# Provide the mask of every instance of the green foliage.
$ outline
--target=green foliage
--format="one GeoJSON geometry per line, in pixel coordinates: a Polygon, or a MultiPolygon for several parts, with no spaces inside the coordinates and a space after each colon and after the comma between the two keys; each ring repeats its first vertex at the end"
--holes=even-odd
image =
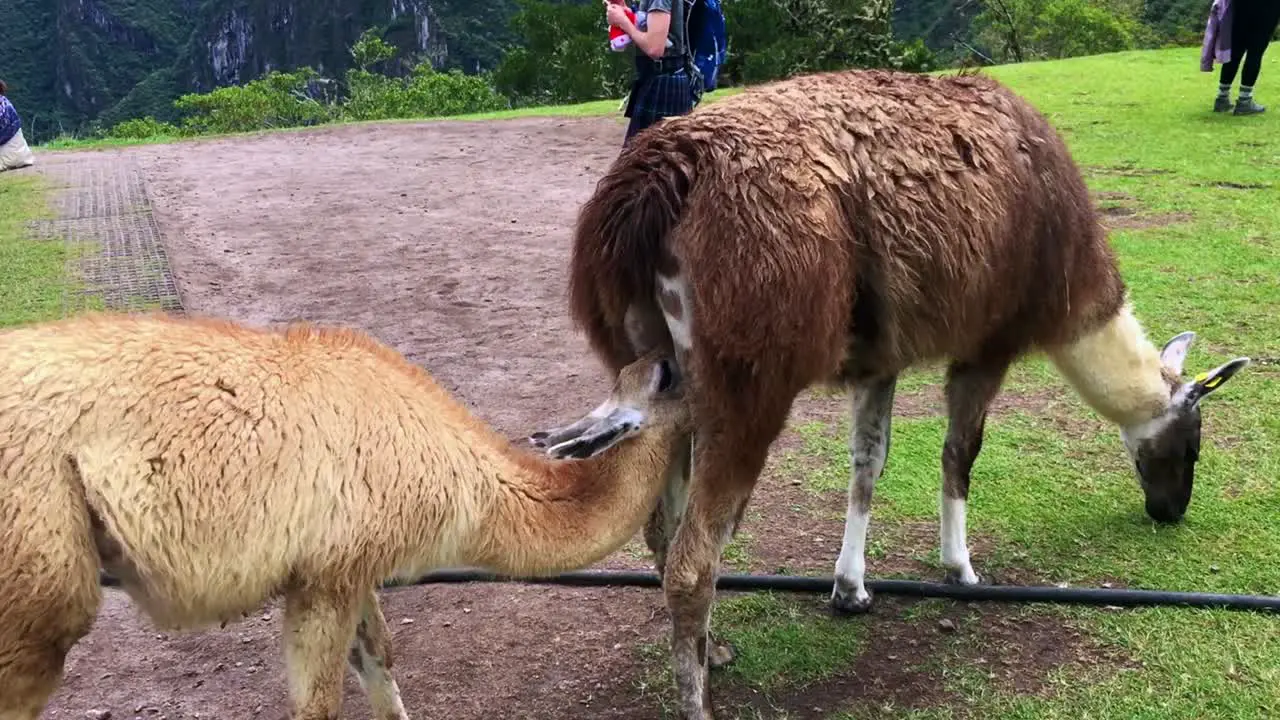
{"type": "Polygon", "coordinates": [[[347,75],[347,97],[337,111],[343,120],[377,120],[398,118],[429,117],[487,112],[508,107],[508,102],[494,88],[486,76],[467,75],[459,71],[437,72],[426,62],[417,66],[408,78],[394,78],[360,69],[349,71],[347,75]]]}
{"type": "Polygon", "coordinates": [[[519,105],[530,105],[577,102],[620,96],[627,91],[633,71],[631,52],[616,53],[609,50],[602,10],[598,4],[580,5],[555,3],[544,0],[517,0],[518,9],[511,21],[511,27],[520,44],[508,52],[495,72],[494,79],[497,89],[519,105]]]}
{"type": "Polygon", "coordinates": [[[394,57],[397,51],[394,46],[386,42],[371,29],[366,29],[350,50],[356,68],[367,71],[374,65],[384,63],[394,57]]]}
{"type": "MultiPolygon", "coordinates": [[[[893,0],[728,0],[724,6],[731,52],[721,74],[722,85],[758,83],[806,72],[854,67],[898,67],[913,70],[928,70],[933,65],[933,54],[919,41],[905,46],[894,43],[892,29],[893,0]]],[[[624,95],[633,76],[633,50],[621,54],[607,51],[606,30],[599,6],[593,3],[585,5],[538,0],[517,0],[519,10],[511,22],[519,45],[508,52],[495,74],[495,85],[518,105],[579,102],[624,95]]]]}
{"type": "Polygon", "coordinates": [[[439,26],[449,51],[442,67],[462,69],[466,72],[479,72],[496,68],[514,41],[510,20],[517,10],[515,0],[487,0],[481,3],[474,0],[432,0],[431,6],[439,19],[439,26]]]}
{"type": "Polygon", "coordinates": [[[1032,38],[1034,44],[1043,50],[1046,57],[1061,58],[1131,49],[1134,45],[1134,27],[1138,24],[1131,19],[1092,4],[1087,0],[1051,0],[1045,7],[1040,26],[1035,28],[1032,38]]]}
{"type": "Polygon", "coordinates": [[[1143,21],[1159,37],[1170,43],[1182,45],[1198,43],[1203,33],[1210,3],[1203,0],[1146,0],[1142,14],[1143,21]]]}
{"type": "Polygon", "coordinates": [[[364,33],[350,51],[359,68],[347,71],[344,96],[331,95],[337,84],[307,67],[291,73],[274,72],[244,85],[220,88],[208,93],[183,95],[172,104],[183,117],[180,126],[150,116],[118,123],[98,136],[114,140],[141,140],[188,135],[219,134],[315,125],[342,120],[359,121],[485,113],[507,108],[509,104],[485,75],[467,75],[459,71],[436,72],[428,62],[418,63],[406,77],[394,77],[364,69],[393,59],[396,50],[372,32],[364,33]]]}
{"type": "Polygon", "coordinates": [[[1141,9],[1134,0],[985,0],[983,9],[974,19],[975,37],[979,43],[991,49],[993,59],[999,62],[1021,62],[1039,59],[1056,59],[1126,50],[1149,44],[1154,40],[1154,33],[1140,24],[1137,17],[1141,9]]]}
{"type": "Polygon", "coordinates": [[[141,140],[159,137],[181,137],[184,133],[182,129],[170,123],[158,121],[154,117],[148,116],[144,118],[127,120],[115,125],[104,133],[105,137],[114,139],[141,140]]]}
{"type": "Polygon", "coordinates": [[[24,122],[24,133],[29,143],[37,143],[58,133],[61,125],[70,119],[56,89],[56,69],[53,53],[53,30],[56,25],[53,3],[48,0],[5,0],[4,18],[0,25],[0,77],[10,85],[8,94],[24,122]]]}
{"type": "Polygon", "coordinates": [[[260,79],[241,86],[224,87],[205,94],[187,94],[177,100],[174,105],[187,115],[183,121],[183,128],[195,134],[226,133],[314,125],[331,121],[334,117],[332,107],[317,100],[307,94],[308,86],[319,78],[312,68],[303,68],[292,73],[273,72],[260,79]]]}
{"type": "Polygon", "coordinates": [[[724,5],[731,53],[721,72],[728,82],[751,84],[812,72],[857,67],[885,67],[898,65],[897,57],[908,57],[918,64],[928,65],[918,46],[908,55],[896,56],[892,33],[892,0],[739,0],[724,5]]]}

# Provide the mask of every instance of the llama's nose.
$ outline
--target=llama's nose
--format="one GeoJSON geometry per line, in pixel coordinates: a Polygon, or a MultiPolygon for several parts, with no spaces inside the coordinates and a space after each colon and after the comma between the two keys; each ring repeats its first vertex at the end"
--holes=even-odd
{"type": "Polygon", "coordinates": [[[1181,521],[1185,514],[1185,507],[1181,507],[1174,501],[1148,498],[1145,504],[1145,508],[1149,517],[1158,523],[1169,524],[1175,524],[1181,521]]]}

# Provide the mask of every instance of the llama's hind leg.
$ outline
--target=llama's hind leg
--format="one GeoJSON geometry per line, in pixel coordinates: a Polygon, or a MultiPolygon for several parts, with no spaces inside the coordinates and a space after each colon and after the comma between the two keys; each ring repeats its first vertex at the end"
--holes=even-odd
{"type": "Polygon", "coordinates": [[[354,639],[361,595],[295,589],[287,594],[284,621],[285,655],[289,684],[294,710],[293,720],[336,720],[339,716],[342,698],[342,682],[346,657],[354,639]]]}
{"type": "Polygon", "coordinates": [[[65,658],[70,649],[91,630],[101,599],[97,555],[80,495],[67,483],[47,482],[38,511],[19,500],[33,488],[18,481],[18,489],[6,488],[9,494],[0,499],[0,594],[4,599],[0,604],[0,720],[36,720],[62,680],[65,658]]]}
{"type": "Polygon", "coordinates": [[[981,449],[988,407],[1000,388],[1009,363],[954,363],[949,367],[946,388],[948,427],[942,458],[943,486],[940,499],[940,525],[941,561],[946,571],[946,581],[971,586],[981,581],[971,565],[966,536],[966,512],[971,469],[981,449]]]}
{"type": "Polygon", "coordinates": [[[390,644],[390,635],[375,591],[371,591],[365,599],[355,637],[347,660],[357,676],[369,699],[375,720],[407,720],[408,716],[404,708],[398,686],[390,672],[393,662],[390,644]]]}
{"type": "MultiPolygon", "coordinates": [[[[686,510],[690,488],[693,439],[691,435],[680,454],[680,460],[669,467],[664,494],[652,512],[644,529],[644,537],[647,546],[654,556],[655,567],[659,575],[664,577],[667,551],[686,510]]],[[[717,639],[714,634],[708,633],[708,662],[710,669],[720,669],[733,662],[736,652],[730,643],[717,639]]]]}
{"type": "Polygon", "coordinates": [[[848,614],[866,612],[872,607],[872,597],[865,585],[865,547],[872,498],[876,483],[883,472],[891,440],[891,420],[896,383],[896,375],[855,385],[851,391],[853,422],[849,441],[852,469],[848,494],[848,504],[842,548],[836,564],[831,606],[836,613],[848,614]]]}
{"type": "MultiPolygon", "coordinates": [[[[36,720],[61,681],[66,654],[75,641],[86,633],[70,633],[53,640],[34,642],[24,640],[15,645],[9,637],[0,637],[0,720],[36,720]]],[[[41,608],[47,613],[49,608],[41,608]]]]}

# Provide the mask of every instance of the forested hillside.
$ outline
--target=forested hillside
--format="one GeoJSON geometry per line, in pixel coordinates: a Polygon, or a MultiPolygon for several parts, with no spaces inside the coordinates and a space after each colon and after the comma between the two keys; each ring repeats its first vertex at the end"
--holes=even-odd
{"type": "Polygon", "coordinates": [[[87,121],[101,118],[107,124],[138,115],[172,116],[172,101],[183,93],[248,82],[271,70],[310,66],[324,73],[339,74],[351,66],[350,48],[364,29],[375,27],[407,57],[425,57],[435,65],[475,71],[494,68],[510,41],[509,19],[516,9],[513,0],[302,0],[13,0],[0,25],[0,74],[11,86],[13,99],[36,138],[78,128],[87,121]]]}
{"type": "MultiPolygon", "coordinates": [[[[144,116],[176,120],[175,99],[184,94],[247,83],[269,72],[311,68],[321,77],[340,78],[355,65],[350,50],[363,31],[371,28],[396,51],[379,69],[388,76],[404,76],[424,62],[437,69],[459,68],[468,73],[494,73],[497,86],[516,103],[583,99],[615,93],[628,72],[625,59],[604,53],[597,0],[139,0],[8,0],[9,11],[0,26],[0,76],[7,80],[33,141],[144,116]]],[[[906,65],[1018,60],[1196,41],[1209,0],[723,0],[734,52],[724,78],[731,82],[754,81],[811,69],[886,62],[893,53],[884,43],[924,41],[906,65]],[[881,11],[892,14],[891,31],[878,25],[881,11]]]]}

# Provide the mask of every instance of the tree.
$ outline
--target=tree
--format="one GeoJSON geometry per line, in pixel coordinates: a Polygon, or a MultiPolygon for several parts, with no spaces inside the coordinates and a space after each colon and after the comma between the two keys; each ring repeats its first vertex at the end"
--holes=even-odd
{"type": "Polygon", "coordinates": [[[983,9],[974,19],[975,36],[979,44],[991,48],[995,60],[1007,62],[1022,62],[1035,59],[1060,58],[1125,50],[1150,42],[1150,33],[1135,19],[1141,10],[1138,0],[983,0],[983,9]]]}

